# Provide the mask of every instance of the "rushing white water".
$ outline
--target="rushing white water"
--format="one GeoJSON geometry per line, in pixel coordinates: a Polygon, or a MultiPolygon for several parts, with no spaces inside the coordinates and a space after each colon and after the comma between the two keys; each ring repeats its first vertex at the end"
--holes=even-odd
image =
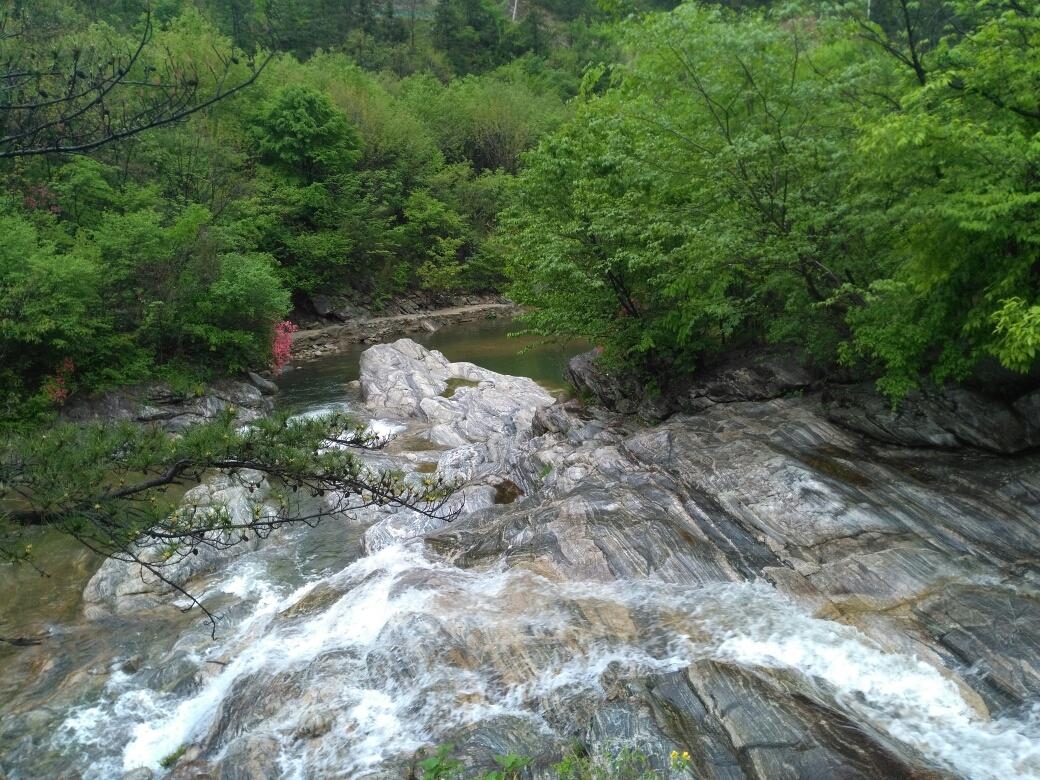
{"type": "Polygon", "coordinates": [[[988,720],[965,701],[958,686],[932,666],[911,656],[884,651],[853,628],[813,617],[763,584],[726,584],[694,589],[653,581],[610,583],[553,582],[521,569],[461,570],[431,559],[419,546],[392,546],[286,594],[252,560],[231,571],[219,588],[251,601],[252,608],[198,666],[211,669],[197,688],[182,696],[141,688],[130,675],[114,676],[102,702],[73,711],[56,738],[86,745],[115,744],[122,754],[94,765],[87,775],[98,777],[141,766],[159,770],[162,759],[188,742],[228,749],[213,729],[226,708],[277,685],[286,685],[285,701],[243,728],[272,737],[282,746],[281,767],[286,776],[318,776],[332,769],[346,777],[445,738],[461,726],[517,716],[550,733],[555,726],[541,705],[546,701],[602,696],[603,673],[639,675],[681,669],[698,660],[713,659],[763,671],[778,670],[801,677],[823,700],[890,740],[910,746],[938,765],[967,778],[1024,778],[1040,776],[1040,725],[1036,718],[988,720]],[[294,740],[300,726],[315,716],[326,720],[320,740],[294,740]],[[301,679],[306,696],[294,694],[301,679]],[[223,667],[205,663],[227,658],[223,667]]]}

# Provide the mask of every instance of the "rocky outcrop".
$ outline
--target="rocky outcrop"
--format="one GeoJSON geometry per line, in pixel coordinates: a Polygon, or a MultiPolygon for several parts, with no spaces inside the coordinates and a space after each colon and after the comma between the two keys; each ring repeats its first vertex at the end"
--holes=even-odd
{"type": "MultiPolygon", "coordinates": [[[[879,442],[904,446],[952,449],[968,446],[1003,454],[1015,454],[1040,447],[1040,389],[1010,400],[1002,395],[987,395],[975,388],[954,386],[916,390],[897,403],[880,394],[870,382],[850,385],[832,384],[821,395],[827,419],[879,442]]],[[[719,404],[767,400],[800,395],[817,390],[823,384],[791,355],[761,350],[733,354],[653,393],[645,389],[631,374],[613,370],[600,363],[601,352],[594,350],[572,358],[567,369],[567,379],[579,391],[607,409],[655,423],[675,413],[697,413],[719,404]]]]}
{"type": "Polygon", "coordinates": [[[270,397],[277,389],[274,384],[257,375],[251,382],[228,379],[218,381],[200,388],[197,394],[174,391],[166,382],[152,382],[105,393],[89,398],[77,400],[65,407],[62,413],[63,419],[78,422],[94,420],[121,421],[158,425],[171,432],[179,432],[192,425],[211,420],[226,411],[233,410],[236,420],[243,424],[259,419],[272,411],[273,403],[270,397]]]}
{"type": "Polygon", "coordinates": [[[465,362],[451,363],[440,352],[431,351],[408,339],[402,339],[391,344],[378,345],[367,350],[361,357],[360,376],[362,397],[369,408],[389,411],[429,423],[429,440],[442,446],[455,447],[477,442],[491,445],[509,440],[514,445],[529,432],[535,412],[554,403],[554,397],[531,379],[504,375],[465,362]]]}
{"type": "Polygon", "coordinates": [[[792,354],[764,351],[730,355],[720,363],[709,365],[671,392],[675,411],[695,411],[717,403],[729,403],[739,401],[764,401],[801,393],[813,387],[816,382],[815,378],[792,354]]]}
{"type": "MultiPolygon", "coordinates": [[[[780,623],[764,644],[791,637],[795,659],[838,624],[854,627],[860,648],[811,683],[796,667],[750,674],[742,657],[697,661],[683,672],[608,686],[610,705],[576,718],[589,745],[628,739],[651,756],[690,746],[697,777],[945,777],[950,767],[919,740],[893,746],[892,738],[834,702],[826,686],[851,687],[873,707],[880,694],[844,677],[862,673],[866,682],[886,657],[922,659],[955,682],[950,694],[970,719],[1012,715],[1040,697],[1040,455],[1008,459],[975,450],[952,452],[888,448],[828,418],[814,394],[801,395],[813,378],[782,362],[760,361],[754,365],[721,365],[684,389],[684,403],[696,410],[648,428],[632,417],[571,403],[538,406],[522,436],[489,448],[488,415],[510,429],[510,417],[490,403],[471,412],[483,422],[471,435],[447,436],[438,468],[470,484],[485,485],[490,474],[518,486],[514,503],[477,505],[447,527],[422,526],[428,546],[459,566],[479,571],[501,566],[563,583],[669,583],[693,593],[728,583],[762,582],[823,619],[803,627],[780,623]]],[[[457,432],[470,408],[463,404],[439,405],[449,379],[476,376],[410,344],[371,349],[367,398],[457,432]]],[[[603,617],[616,633],[640,618],[623,610],[603,617]]],[[[497,653],[523,655],[527,650],[500,645],[497,653]]],[[[973,444],[985,447],[981,424],[973,444]]]]}
{"type": "MultiPolygon", "coordinates": [[[[506,500],[505,496],[515,490],[509,501],[524,491],[514,481],[523,477],[515,462],[521,444],[529,438],[536,413],[554,403],[553,396],[529,378],[506,376],[466,362],[451,363],[440,352],[428,350],[410,339],[402,339],[390,344],[377,345],[365,351],[361,357],[360,376],[362,398],[370,409],[392,413],[423,424],[418,434],[434,445],[449,449],[438,461],[438,472],[446,479],[465,484],[459,510],[469,513],[506,500]]],[[[366,533],[367,550],[374,551],[389,543],[430,532],[444,523],[405,512],[379,522],[366,533]]]]}
{"type": "MultiPolygon", "coordinates": [[[[300,554],[278,560],[275,570],[316,554],[318,567],[238,624],[220,655],[200,663],[189,636],[141,665],[133,684],[179,696],[173,719],[147,713],[137,732],[149,737],[151,764],[185,743],[191,744],[169,776],[408,776],[417,748],[452,741],[472,773],[494,769],[494,756],[511,752],[535,757],[525,777],[557,778],[552,766],[578,740],[602,777],[666,775],[714,778],[1026,778],[1040,775],[1035,723],[1028,714],[1040,697],[1040,452],[1003,457],[974,446],[954,450],[894,447],[829,419],[815,394],[798,394],[806,376],[773,379],[782,369],[723,368],[686,395],[697,409],[649,427],[634,417],[572,402],[554,404],[540,388],[401,342],[366,352],[361,387],[371,413],[407,424],[400,440],[364,459],[373,468],[395,468],[407,481],[429,477],[432,467],[463,482],[464,511],[450,524],[391,507],[372,507],[356,517],[350,545],[363,533],[366,556],[343,563],[337,544],[298,538],[300,554]],[[689,754],[683,775],[668,766],[671,750],[689,754]]],[[[91,603],[111,607],[125,575],[92,582],[91,603]]],[[[119,705],[129,711],[137,689],[124,680],[119,705]]],[[[201,500],[208,506],[225,487],[213,485],[201,500]]]]}
{"type": "MultiPolygon", "coordinates": [[[[764,581],[820,616],[852,626],[885,650],[927,660],[957,682],[967,710],[1009,716],[1040,697],[1040,455],[1008,459],[976,451],[950,452],[884,448],[826,419],[814,398],[793,397],[763,402],[728,402],[646,428],[620,416],[558,405],[540,411],[522,463],[539,488],[517,504],[471,515],[427,537],[428,544],[460,566],[482,568],[504,558],[509,568],[523,568],[558,581],[640,582],[648,579],[681,585],[692,592],[724,582],[764,581]]],[[[739,667],[702,664],[679,676],[626,689],[619,713],[636,711],[655,735],[640,737],[654,752],[666,753],[675,742],[693,746],[698,777],[930,776],[931,760],[903,752],[893,755],[887,737],[866,732],[795,676],[749,676],[739,667]]],[[[616,734],[629,715],[602,727],[616,734]]],[[[792,625],[776,636],[792,636],[808,647],[792,625]]]]}
{"type": "MultiPolygon", "coordinates": [[[[181,593],[136,562],[107,558],[87,584],[83,594],[84,613],[88,620],[96,620],[112,614],[125,615],[169,605],[170,601],[180,601],[181,593]]],[[[265,503],[270,487],[261,473],[243,469],[233,474],[219,473],[186,492],[177,511],[199,518],[204,517],[225,516],[234,525],[241,525],[265,517],[277,518],[277,508],[265,503]]],[[[174,553],[172,561],[163,567],[163,576],[172,582],[190,587],[191,580],[216,571],[230,560],[256,548],[260,541],[255,534],[243,541],[240,531],[211,533],[208,540],[198,540],[191,549],[181,548],[174,553]]],[[[165,560],[167,549],[155,543],[148,547],[139,547],[135,553],[146,562],[165,560]]]]}
{"type": "Polygon", "coordinates": [[[915,391],[896,404],[881,395],[870,384],[832,389],[827,396],[827,415],[829,419],[877,440],[899,445],[950,448],[970,446],[1005,454],[1013,454],[1040,446],[1040,391],[1035,391],[1011,402],[986,396],[972,389],[955,387],[915,391]]]}
{"type": "Polygon", "coordinates": [[[637,412],[645,395],[645,389],[635,376],[626,372],[606,367],[601,363],[602,351],[599,347],[576,356],[570,360],[565,372],[565,377],[580,395],[588,397],[609,410],[624,414],[633,414],[637,412]]]}
{"type": "Polygon", "coordinates": [[[566,373],[567,379],[581,395],[591,397],[596,403],[621,414],[635,414],[647,421],[657,421],[677,412],[697,412],[714,404],[741,401],[768,400],[806,391],[816,384],[814,376],[791,355],[761,350],[733,354],[700,370],[691,376],[678,379],[663,387],[649,389],[632,373],[606,366],[601,362],[602,350],[596,349],[571,358],[566,373]]]}

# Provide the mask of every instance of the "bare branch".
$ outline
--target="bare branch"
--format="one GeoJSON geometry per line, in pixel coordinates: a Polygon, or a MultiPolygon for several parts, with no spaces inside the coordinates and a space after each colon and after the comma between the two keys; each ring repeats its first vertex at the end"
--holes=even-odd
{"type": "Polygon", "coordinates": [[[174,65],[175,58],[168,49],[161,56],[163,65],[145,64],[154,31],[150,16],[146,16],[140,37],[130,51],[122,55],[116,53],[89,67],[78,49],[62,57],[55,51],[54,62],[42,68],[8,61],[6,72],[0,67],[0,112],[0,159],[60,153],[84,153],[154,128],[179,122],[254,84],[274,55],[269,53],[258,63],[247,57],[249,73],[234,80],[233,72],[242,59],[233,52],[216,52],[220,67],[209,67],[209,88],[204,88],[196,68],[179,71],[174,65]],[[155,81],[139,76],[142,69],[163,74],[155,81]]]}

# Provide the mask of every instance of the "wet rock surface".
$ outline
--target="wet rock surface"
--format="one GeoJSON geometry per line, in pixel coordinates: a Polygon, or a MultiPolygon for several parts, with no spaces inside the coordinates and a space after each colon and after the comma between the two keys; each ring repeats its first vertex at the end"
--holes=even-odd
{"type": "MultiPolygon", "coordinates": [[[[254,534],[248,541],[242,541],[240,531],[211,532],[208,539],[197,540],[190,549],[181,546],[174,554],[174,560],[162,572],[167,581],[160,579],[139,564],[128,560],[106,559],[90,580],[83,593],[83,609],[87,620],[99,620],[111,615],[132,614],[161,607],[181,596],[171,583],[190,584],[194,578],[214,572],[235,558],[257,548],[260,541],[254,534]]],[[[265,503],[270,488],[268,482],[260,472],[242,469],[233,474],[218,473],[185,493],[178,511],[190,515],[226,517],[232,525],[242,526],[258,517],[278,517],[275,505],[265,503]]],[[[166,548],[154,544],[136,551],[145,562],[165,560],[166,548]]]]}
{"type": "Polygon", "coordinates": [[[694,586],[708,582],[766,579],[782,591],[889,644],[906,642],[932,657],[945,658],[961,669],[987,667],[967,681],[995,710],[1034,702],[1040,694],[1040,609],[1036,550],[1040,550],[1040,455],[1008,459],[980,453],[913,452],[882,448],[824,419],[812,398],[716,406],[694,416],[676,416],[655,427],[626,433],[623,422],[599,414],[590,421],[573,415],[571,428],[563,428],[558,406],[542,414],[553,418],[553,429],[529,442],[527,465],[543,474],[539,495],[522,506],[464,519],[429,538],[435,548],[461,565],[477,565],[503,555],[513,563],[568,579],[631,579],[651,576],[694,586]]]}
{"type": "Polygon", "coordinates": [[[915,391],[896,406],[876,392],[870,384],[834,389],[827,395],[827,415],[829,419],[878,440],[899,445],[950,448],[969,446],[1004,454],[1012,454],[1040,447],[1040,390],[1011,401],[989,397],[967,388],[945,388],[941,390],[915,391]]]}
{"type": "MultiPolygon", "coordinates": [[[[365,457],[371,467],[397,469],[410,481],[437,471],[463,484],[459,517],[449,523],[395,507],[373,507],[348,519],[363,556],[339,559],[301,535],[264,575],[220,561],[209,582],[227,592],[260,594],[231,617],[227,636],[214,647],[196,626],[159,653],[128,654],[111,664],[67,671],[58,688],[109,698],[102,712],[124,725],[117,766],[160,773],[159,759],[186,745],[169,776],[255,778],[287,775],[403,778],[436,744],[452,742],[469,771],[490,771],[505,752],[534,757],[525,777],[555,778],[554,764],[578,744],[607,776],[622,776],[618,756],[636,756],[664,778],[1030,778],[1040,774],[1040,735],[1030,713],[1040,696],[1040,454],[1000,455],[977,448],[925,449],[891,445],[832,420],[805,376],[770,367],[724,369],[689,393],[697,408],[650,427],[627,415],[554,400],[535,384],[456,362],[405,340],[366,351],[360,387],[371,414],[404,426],[399,442],[365,457]],[[316,559],[304,583],[275,589],[270,574],[316,559]],[[689,752],[690,770],[672,769],[670,752],[689,752]],[[239,572],[220,580],[220,566],[239,572]]],[[[115,590],[100,573],[91,586],[109,612],[103,619],[153,614],[155,592],[111,615],[115,590]]],[[[0,722],[0,735],[13,734],[21,756],[36,756],[23,720],[13,729],[0,722]]],[[[242,557],[252,567],[289,545],[273,545],[242,557]]],[[[78,735],[74,717],[49,728],[67,741],[78,735]]],[[[208,485],[202,504],[234,486],[208,485]]]]}

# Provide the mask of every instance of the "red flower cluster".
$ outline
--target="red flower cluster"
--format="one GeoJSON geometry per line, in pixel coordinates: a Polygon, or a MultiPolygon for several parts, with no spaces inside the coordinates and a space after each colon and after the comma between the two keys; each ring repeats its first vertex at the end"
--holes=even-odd
{"type": "Polygon", "coordinates": [[[63,361],[54,375],[45,378],[42,388],[43,392],[51,402],[57,405],[63,405],[71,393],[70,379],[75,370],[74,360],[67,356],[63,361]]]}
{"type": "Polygon", "coordinates": [[[275,324],[271,347],[271,368],[276,374],[281,372],[284,367],[291,360],[292,334],[299,330],[298,326],[288,320],[275,324]]]}

